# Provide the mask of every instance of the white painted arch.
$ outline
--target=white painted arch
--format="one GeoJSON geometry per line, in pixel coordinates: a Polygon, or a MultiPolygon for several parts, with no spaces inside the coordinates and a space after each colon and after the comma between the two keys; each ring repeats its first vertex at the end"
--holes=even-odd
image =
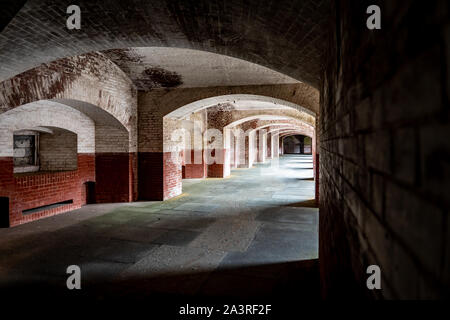
{"type": "MultiPolygon", "coordinates": [[[[294,120],[300,122],[307,127],[312,130],[314,130],[313,126],[297,118],[285,115],[281,115],[261,114],[263,115],[258,115],[250,116],[234,121],[231,123],[225,126],[224,129],[229,129],[249,121],[256,120],[266,120],[270,121],[274,120],[274,121],[278,120],[281,121],[290,120],[294,120]]],[[[274,125],[276,124],[271,124],[274,125]]]]}
{"type": "Polygon", "coordinates": [[[235,110],[250,110],[273,109],[294,109],[312,116],[315,117],[314,112],[294,103],[280,99],[267,96],[246,94],[231,94],[229,95],[223,95],[202,99],[185,105],[167,114],[165,117],[176,119],[182,119],[191,114],[207,108],[223,104],[229,106],[235,110]]]}
{"type": "Polygon", "coordinates": [[[14,132],[27,129],[35,128],[50,129],[53,127],[67,130],[77,134],[77,143],[78,153],[95,153],[95,125],[94,121],[80,111],[63,104],[53,101],[45,100],[41,100],[20,106],[0,114],[0,157],[13,157],[13,138],[14,132]]]}

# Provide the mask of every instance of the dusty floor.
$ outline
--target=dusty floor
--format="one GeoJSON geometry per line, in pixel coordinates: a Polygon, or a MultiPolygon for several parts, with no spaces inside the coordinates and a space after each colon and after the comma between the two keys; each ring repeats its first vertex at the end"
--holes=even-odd
{"type": "Polygon", "coordinates": [[[74,211],[9,229],[0,229],[0,287],[9,292],[35,292],[31,288],[54,294],[66,294],[66,268],[70,265],[80,265],[82,288],[76,294],[100,299],[114,297],[139,297],[169,295],[248,298],[285,294],[300,286],[306,297],[316,297],[318,290],[317,260],[318,256],[318,209],[307,207],[315,196],[311,156],[289,156],[282,157],[278,167],[269,164],[257,165],[251,169],[236,169],[228,179],[183,180],[183,194],[177,198],[162,202],[142,202],[119,204],[90,205],[74,211]]]}

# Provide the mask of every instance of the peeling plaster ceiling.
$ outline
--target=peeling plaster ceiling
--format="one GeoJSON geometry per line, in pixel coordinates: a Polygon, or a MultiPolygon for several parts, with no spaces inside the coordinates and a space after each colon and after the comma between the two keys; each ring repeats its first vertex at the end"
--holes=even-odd
{"type": "Polygon", "coordinates": [[[252,85],[282,84],[299,83],[297,80],[263,66],[228,56],[197,50],[161,47],[145,47],[143,48],[132,48],[107,50],[102,52],[122,69],[132,80],[138,89],[145,91],[158,88],[181,88],[227,86],[252,85]]]}

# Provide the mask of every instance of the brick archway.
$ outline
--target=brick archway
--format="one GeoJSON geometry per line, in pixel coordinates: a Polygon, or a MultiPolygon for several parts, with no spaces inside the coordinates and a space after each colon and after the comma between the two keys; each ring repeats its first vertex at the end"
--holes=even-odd
{"type": "Polygon", "coordinates": [[[1,174],[0,193],[9,199],[9,224],[15,225],[74,209],[84,205],[89,197],[96,202],[122,202],[136,199],[136,154],[129,151],[130,145],[129,132],[121,123],[104,110],[81,101],[71,100],[72,106],[53,100],[40,100],[19,106],[0,114],[0,130],[1,134],[0,149],[1,174]],[[35,172],[23,175],[14,173],[13,154],[13,133],[22,131],[39,132],[39,139],[35,142],[42,158],[40,147],[46,140],[46,159],[56,162],[69,146],[71,138],[61,133],[66,131],[74,133],[76,146],[74,158],[62,159],[60,164],[74,162],[76,166],[65,169],[53,166],[49,169],[41,163],[35,163],[39,169],[35,172]],[[87,195],[86,182],[95,183],[93,194],[87,195]],[[93,108],[87,112],[90,116],[86,115],[83,108],[93,108]],[[49,185],[48,181],[54,181],[49,185]]]}
{"type": "Polygon", "coordinates": [[[130,151],[136,151],[137,135],[136,129],[137,125],[137,93],[130,79],[119,68],[103,55],[98,53],[93,53],[80,56],[61,59],[29,70],[19,75],[0,83],[0,114],[25,104],[43,100],[52,100],[85,111],[92,107],[96,107],[102,109],[130,132],[130,151]]]}

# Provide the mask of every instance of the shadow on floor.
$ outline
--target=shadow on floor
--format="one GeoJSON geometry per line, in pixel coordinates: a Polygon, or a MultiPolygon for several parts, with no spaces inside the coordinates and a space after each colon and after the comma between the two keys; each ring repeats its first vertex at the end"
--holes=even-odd
{"type": "Polygon", "coordinates": [[[162,274],[148,278],[144,276],[132,277],[120,280],[107,281],[98,279],[91,279],[87,282],[83,282],[81,290],[69,290],[65,288],[65,283],[58,285],[40,282],[15,284],[11,286],[1,288],[2,293],[8,292],[7,299],[16,300],[31,299],[35,302],[40,301],[52,301],[73,302],[77,300],[89,302],[134,301],[145,300],[154,303],[167,303],[169,298],[171,303],[186,303],[190,301],[208,301],[213,303],[227,301],[256,301],[260,303],[267,301],[315,300],[320,299],[319,292],[319,282],[318,259],[283,263],[218,269],[210,272],[197,272],[181,274],[162,274]]]}

